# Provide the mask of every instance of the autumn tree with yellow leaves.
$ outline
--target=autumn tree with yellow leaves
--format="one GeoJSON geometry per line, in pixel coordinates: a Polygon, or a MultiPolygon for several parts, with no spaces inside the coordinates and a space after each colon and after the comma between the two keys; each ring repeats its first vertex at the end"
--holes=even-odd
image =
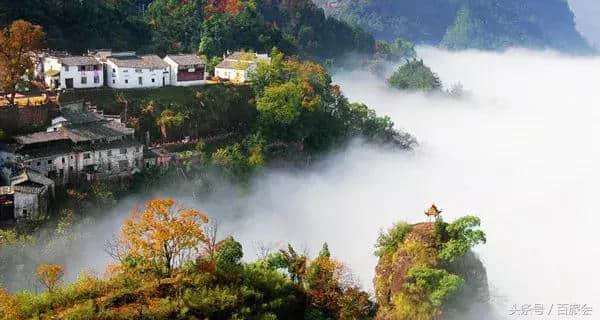
{"type": "Polygon", "coordinates": [[[16,297],[11,295],[4,289],[0,287],[0,320],[15,320],[24,319],[19,303],[16,297]]]}
{"type": "Polygon", "coordinates": [[[0,30],[0,89],[9,95],[9,100],[10,104],[14,104],[17,87],[24,82],[33,78],[33,75],[35,54],[41,49],[45,34],[41,26],[22,20],[16,20],[9,26],[0,30]]]}
{"type": "Polygon", "coordinates": [[[64,275],[64,269],[61,265],[55,264],[40,264],[36,270],[36,274],[40,283],[50,291],[52,291],[60,284],[61,280],[64,275]]]}
{"type": "Polygon", "coordinates": [[[174,200],[170,199],[153,199],[147,202],[143,209],[135,208],[132,212],[130,217],[124,221],[120,236],[109,248],[109,252],[124,265],[142,270],[150,270],[161,276],[169,277],[175,269],[181,267],[184,263],[197,257],[201,249],[206,245],[208,240],[203,228],[208,221],[208,217],[203,213],[195,209],[187,209],[174,200]]]}

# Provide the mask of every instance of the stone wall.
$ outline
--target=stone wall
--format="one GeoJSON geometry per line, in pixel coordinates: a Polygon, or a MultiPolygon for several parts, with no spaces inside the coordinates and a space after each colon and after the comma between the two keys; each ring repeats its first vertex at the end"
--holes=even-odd
{"type": "Polygon", "coordinates": [[[14,106],[4,106],[0,107],[0,127],[10,133],[20,131],[24,129],[46,125],[49,121],[50,115],[51,104],[43,104],[45,105],[37,106],[20,107],[14,106]]]}

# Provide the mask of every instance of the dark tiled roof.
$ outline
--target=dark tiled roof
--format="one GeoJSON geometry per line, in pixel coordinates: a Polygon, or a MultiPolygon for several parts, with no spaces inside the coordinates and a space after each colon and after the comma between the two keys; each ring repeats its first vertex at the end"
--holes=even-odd
{"type": "Polygon", "coordinates": [[[162,157],[168,157],[172,155],[166,150],[162,148],[154,148],[152,149],[144,149],[143,155],[145,159],[155,158],[162,157]]]}
{"type": "Polygon", "coordinates": [[[96,65],[101,64],[94,57],[88,56],[68,56],[66,57],[60,57],[59,60],[62,64],[69,66],[75,66],[92,65],[96,65]]]}
{"type": "Polygon", "coordinates": [[[38,132],[26,135],[16,136],[13,140],[22,145],[28,145],[38,143],[59,141],[62,140],[69,140],[76,143],[85,141],[98,140],[110,137],[117,137],[134,134],[134,129],[128,128],[124,125],[115,121],[99,121],[95,122],[72,124],[62,128],[57,131],[47,132],[38,132]]]}
{"type": "Polygon", "coordinates": [[[194,54],[176,54],[172,55],[167,55],[167,57],[174,61],[176,63],[181,66],[187,66],[203,64],[204,66],[205,62],[202,58],[194,54]]]}
{"type": "Polygon", "coordinates": [[[142,69],[163,69],[169,66],[166,62],[156,55],[144,55],[140,56],[112,56],[107,59],[119,67],[131,68],[142,69]]]}
{"type": "Polygon", "coordinates": [[[64,108],[61,112],[63,118],[64,118],[71,124],[80,124],[96,122],[103,120],[101,116],[96,113],[90,112],[86,112],[76,111],[66,108],[64,108]]]}
{"type": "Polygon", "coordinates": [[[70,125],[63,131],[66,131],[70,139],[75,143],[84,141],[97,140],[110,137],[116,137],[133,134],[135,129],[128,128],[124,125],[115,121],[104,121],[77,125],[70,125]]]}
{"type": "Polygon", "coordinates": [[[216,68],[227,69],[246,70],[250,65],[250,63],[241,61],[238,61],[226,59],[217,65],[216,68]]]}
{"type": "Polygon", "coordinates": [[[256,53],[246,52],[237,51],[227,57],[226,58],[226,59],[233,60],[254,61],[257,57],[256,53]]]}
{"type": "Polygon", "coordinates": [[[35,143],[47,142],[63,140],[70,140],[70,139],[66,132],[60,131],[55,131],[53,132],[37,132],[27,135],[15,136],[14,139],[16,142],[22,145],[34,144],[35,143]]]}
{"type": "Polygon", "coordinates": [[[104,60],[108,57],[112,55],[112,50],[108,49],[96,49],[98,50],[89,51],[89,53],[94,55],[97,59],[104,60]]]}
{"type": "Polygon", "coordinates": [[[17,176],[11,178],[11,186],[23,185],[24,186],[32,186],[36,187],[41,186],[51,186],[55,183],[50,179],[46,177],[42,174],[34,170],[30,169],[25,169],[22,173],[17,176]]]}

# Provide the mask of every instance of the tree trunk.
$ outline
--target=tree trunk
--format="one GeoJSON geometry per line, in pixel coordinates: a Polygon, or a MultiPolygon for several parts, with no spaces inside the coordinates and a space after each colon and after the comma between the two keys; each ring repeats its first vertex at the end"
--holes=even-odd
{"type": "Polygon", "coordinates": [[[11,106],[15,104],[16,96],[16,91],[17,93],[16,86],[14,86],[11,90],[11,92],[9,92],[10,96],[9,101],[9,105],[11,105],[11,106]]]}
{"type": "Polygon", "coordinates": [[[167,276],[170,277],[171,275],[172,268],[171,264],[172,256],[168,248],[168,246],[167,242],[163,242],[163,247],[165,251],[165,266],[167,270],[167,276]]]}
{"type": "Polygon", "coordinates": [[[163,142],[166,142],[167,140],[167,129],[165,124],[160,124],[160,128],[161,134],[163,138],[163,142]]]}

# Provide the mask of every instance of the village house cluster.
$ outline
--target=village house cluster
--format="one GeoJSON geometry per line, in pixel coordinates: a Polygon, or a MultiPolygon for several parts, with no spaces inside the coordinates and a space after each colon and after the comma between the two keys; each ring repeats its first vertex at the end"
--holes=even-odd
{"type": "MultiPolygon", "coordinates": [[[[168,86],[192,86],[204,84],[208,78],[206,70],[206,60],[195,54],[169,54],[162,59],[156,54],[138,55],[135,51],[125,52],[113,52],[109,50],[97,50],[83,56],[73,56],[66,53],[43,53],[41,57],[37,72],[39,77],[43,79],[47,89],[78,89],[108,87],[118,89],[153,88],[168,86]]],[[[269,60],[268,55],[248,52],[236,52],[224,57],[223,61],[215,67],[215,77],[224,80],[240,83],[246,82],[249,77],[249,73],[256,69],[257,62],[261,60],[269,60]]]]}
{"type": "Polygon", "coordinates": [[[97,50],[85,56],[74,56],[64,53],[43,53],[41,57],[38,72],[44,79],[45,85],[50,89],[77,89],[107,87],[118,89],[155,88],[166,86],[185,86],[200,85],[204,83],[206,79],[205,67],[206,63],[202,58],[194,54],[184,54],[168,55],[163,59],[156,55],[139,55],[134,52],[113,52],[109,50],[97,50]]]}
{"type": "MultiPolygon", "coordinates": [[[[0,220],[18,219],[35,219],[46,215],[55,195],[55,188],[68,184],[84,181],[90,182],[128,177],[145,168],[153,166],[169,166],[175,157],[163,149],[149,149],[135,139],[135,131],[122,123],[120,115],[107,115],[89,103],[76,102],[60,105],[60,116],[53,118],[46,130],[13,137],[11,143],[0,146],[0,220]]],[[[192,86],[204,84],[207,79],[206,62],[196,54],[179,54],[167,55],[162,59],[156,55],[139,55],[134,52],[113,52],[109,50],[96,50],[85,55],[75,56],[64,53],[42,53],[36,71],[37,76],[49,90],[84,89],[105,87],[117,89],[155,88],[167,86],[192,86]]],[[[248,81],[250,73],[256,69],[259,61],[271,61],[267,55],[247,52],[234,52],[223,59],[215,68],[215,78],[240,83],[248,81]]]]}
{"type": "Polygon", "coordinates": [[[160,150],[145,150],[144,146],[134,138],[134,130],[125,126],[121,121],[119,116],[108,116],[86,103],[78,102],[61,106],[61,116],[54,118],[45,131],[13,137],[13,143],[3,146],[0,151],[0,220],[15,219],[34,219],[45,215],[54,195],[54,187],[81,181],[91,182],[101,180],[128,177],[146,167],[157,165],[168,166],[170,162],[170,155],[160,150]]]}

